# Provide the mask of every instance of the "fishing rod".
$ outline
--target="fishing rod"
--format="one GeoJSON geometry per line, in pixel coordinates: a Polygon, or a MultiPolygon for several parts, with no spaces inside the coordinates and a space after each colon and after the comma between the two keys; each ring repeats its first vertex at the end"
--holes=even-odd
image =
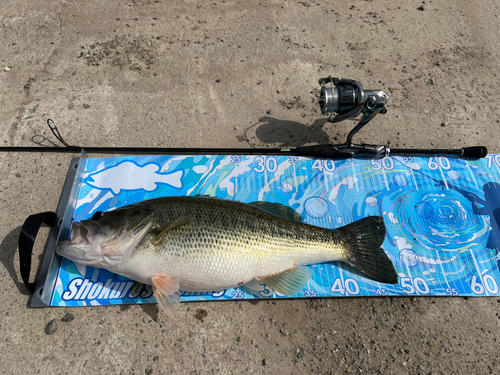
{"type": "Polygon", "coordinates": [[[487,154],[487,148],[483,146],[476,146],[457,149],[391,149],[385,145],[356,144],[352,142],[354,135],[373,119],[378,114],[385,114],[387,110],[386,105],[390,97],[383,90],[365,90],[359,82],[350,79],[334,78],[330,76],[319,80],[321,88],[319,103],[322,115],[327,115],[329,123],[335,123],[345,120],[360,117],[359,123],[348,134],[346,142],[339,144],[330,144],[309,146],[274,148],[166,148],[144,147],[89,147],[70,145],[64,140],[53,120],[48,119],[47,124],[53,134],[64,146],[19,147],[15,146],[0,147],[0,152],[39,152],[62,153],[79,153],[84,149],[87,153],[116,154],[206,154],[229,155],[268,155],[301,156],[325,158],[347,159],[359,156],[381,158],[391,155],[424,155],[447,154],[456,155],[469,158],[484,158],[487,154]]]}

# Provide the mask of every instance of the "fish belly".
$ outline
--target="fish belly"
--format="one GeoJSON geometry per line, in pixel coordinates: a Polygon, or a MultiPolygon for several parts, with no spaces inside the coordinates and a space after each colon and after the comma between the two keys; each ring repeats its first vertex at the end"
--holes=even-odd
{"type": "Polygon", "coordinates": [[[179,278],[181,290],[194,291],[210,291],[230,288],[242,285],[254,279],[280,273],[295,266],[319,263],[342,258],[328,249],[321,248],[318,244],[312,244],[293,238],[272,238],[264,233],[253,236],[224,234],[224,231],[207,231],[203,229],[191,228],[190,232],[179,230],[168,238],[164,249],[155,255],[139,254],[129,260],[125,271],[129,278],[150,284],[150,278],[156,275],[165,275],[179,278]],[[206,238],[197,236],[198,234],[207,236],[206,238]]]}
{"type": "Polygon", "coordinates": [[[257,208],[228,201],[213,205],[210,199],[199,198],[194,206],[189,201],[180,199],[161,212],[161,220],[158,224],[174,221],[182,217],[193,217],[193,222],[170,231],[162,236],[162,245],[157,248],[152,247],[147,239],[121,268],[122,274],[138,281],[145,282],[155,275],[164,275],[180,278],[180,289],[191,291],[205,291],[225,289],[241,285],[257,278],[274,275],[296,266],[342,259],[342,239],[340,234],[334,231],[287,220],[257,208]]]}

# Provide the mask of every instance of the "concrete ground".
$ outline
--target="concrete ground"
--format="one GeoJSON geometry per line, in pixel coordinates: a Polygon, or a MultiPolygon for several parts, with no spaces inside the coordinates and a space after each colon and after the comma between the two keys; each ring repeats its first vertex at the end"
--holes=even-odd
{"type": "MultiPolygon", "coordinates": [[[[333,142],[344,137],[353,123],[325,124],[316,103],[318,78],[330,75],[358,79],[366,88],[383,89],[391,96],[388,114],[376,118],[356,139],[371,143],[390,143],[391,147],[455,148],[477,145],[486,145],[491,153],[500,152],[498,140],[500,83],[499,2],[494,0],[371,1],[311,1],[87,0],[4,0],[0,2],[0,145],[30,146],[44,136],[57,143],[44,122],[52,117],[68,143],[89,146],[235,147],[265,147],[333,142]]],[[[293,300],[270,302],[183,303],[173,320],[159,314],[155,304],[142,307],[30,308],[31,297],[20,280],[16,247],[21,225],[29,214],[56,209],[72,155],[5,153],[0,154],[0,326],[0,372],[6,374],[112,373],[131,374],[183,373],[334,374],[350,373],[419,374],[494,374],[500,367],[500,298],[366,298],[293,300]],[[44,331],[50,320],[58,319],[58,331],[49,336],[44,331]],[[69,311],[76,318],[67,324],[59,320],[69,311]],[[195,317],[199,308],[208,312],[202,322],[195,317]]],[[[35,265],[38,269],[48,229],[44,229],[36,247],[35,265]]]]}

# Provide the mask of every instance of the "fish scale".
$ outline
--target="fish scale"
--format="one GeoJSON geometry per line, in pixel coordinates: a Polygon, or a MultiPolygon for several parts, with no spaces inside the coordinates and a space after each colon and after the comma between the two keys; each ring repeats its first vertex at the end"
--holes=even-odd
{"type": "Polygon", "coordinates": [[[288,220],[253,206],[225,200],[217,200],[217,205],[213,204],[214,199],[200,197],[196,198],[168,197],[147,201],[136,206],[159,212],[156,224],[159,227],[180,217],[194,217],[194,223],[174,229],[165,235],[163,245],[156,248],[152,246],[150,238],[145,238],[133,251],[120,270],[128,276],[137,279],[134,270],[138,264],[143,264],[140,271],[148,269],[151,275],[160,272],[168,275],[181,276],[181,290],[202,291],[224,289],[241,283],[245,283],[256,277],[263,277],[281,272],[296,265],[311,264],[345,258],[348,246],[344,235],[340,232],[288,220]],[[154,257],[147,256],[154,253],[154,257]]]}
{"type": "Polygon", "coordinates": [[[170,316],[174,315],[180,299],[176,293],[180,290],[200,292],[227,289],[242,285],[252,280],[257,280],[284,295],[293,295],[302,289],[311,276],[311,269],[303,266],[331,261],[343,261],[365,276],[383,283],[397,283],[397,275],[393,265],[381,247],[385,237],[385,226],[382,217],[369,217],[335,230],[314,226],[300,222],[300,215],[286,206],[274,203],[256,202],[249,204],[204,197],[165,197],[145,201],[104,213],[97,213],[90,219],[72,225],[71,238],[60,242],[56,249],[59,254],[79,263],[106,268],[110,271],[153,286],[154,295],[163,311],[170,316]]]}

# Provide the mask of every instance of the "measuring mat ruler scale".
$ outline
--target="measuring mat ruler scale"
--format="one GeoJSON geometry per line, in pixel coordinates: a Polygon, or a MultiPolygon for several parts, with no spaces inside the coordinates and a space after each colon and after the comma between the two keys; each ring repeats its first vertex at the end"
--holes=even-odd
{"type": "MultiPolygon", "coordinates": [[[[89,158],[83,153],[80,159],[75,158],[69,173],[32,302],[32,306],[72,306],[156,303],[152,288],[103,269],[74,263],[55,253],[56,242],[69,238],[71,223],[149,199],[176,196],[206,196],[245,203],[258,202],[278,203],[298,213],[303,223],[331,229],[336,229],[370,216],[382,216],[387,233],[381,247],[395,267],[398,277],[397,284],[386,284],[368,279],[342,262],[328,262],[308,266],[311,276],[305,286],[292,296],[281,294],[262,281],[254,280],[235,288],[204,292],[180,291],[180,301],[278,298],[429,295],[450,296],[498,296],[500,279],[499,266],[500,230],[500,155],[490,155],[477,161],[457,156],[434,155],[430,157],[402,156],[388,156],[381,158],[353,158],[339,160],[292,156],[228,155],[175,156],[171,155],[89,158]]],[[[30,252],[25,252],[21,260],[26,266],[30,252]]]]}

